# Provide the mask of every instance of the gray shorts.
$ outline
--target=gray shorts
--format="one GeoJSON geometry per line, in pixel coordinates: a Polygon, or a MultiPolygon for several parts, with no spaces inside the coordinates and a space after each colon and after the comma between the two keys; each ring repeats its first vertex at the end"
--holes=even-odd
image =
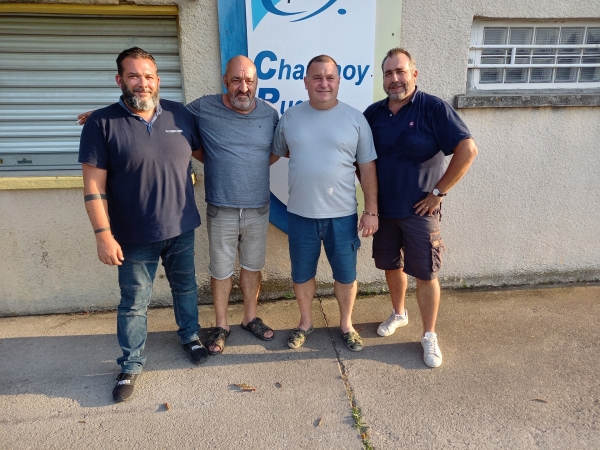
{"type": "Polygon", "coordinates": [[[241,267],[250,271],[259,271],[264,267],[266,255],[266,244],[269,219],[269,205],[259,208],[241,209],[215,206],[207,204],[207,227],[209,242],[209,271],[212,277],[219,280],[227,279],[233,274],[236,260],[236,252],[239,253],[239,262],[241,267]]]}

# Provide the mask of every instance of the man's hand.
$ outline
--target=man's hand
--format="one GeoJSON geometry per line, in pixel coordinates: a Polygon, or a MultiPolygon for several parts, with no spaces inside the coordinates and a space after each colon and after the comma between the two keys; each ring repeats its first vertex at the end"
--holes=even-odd
{"type": "Polygon", "coordinates": [[[77,115],[77,124],[82,125],[86,124],[87,118],[95,111],[93,110],[77,115]]]}
{"type": "Polygon", "coordinates": [[[363,231],[362,237],[368,237],[373,235],[378,229],[378,217],[373,215],[363,214],[360,219],[359,224],[358,231],[363,231]]]}
{"type": "Polygon", "coordinates": [[[441,205],[442,198],[432,194],[433,193],[429,193],[425,198],[413,206],[416,210],[416,214],[423,216],[427,213],[430,217],[436,209],[441,205]]]}
{"type": "Polygon", "coordinates": [[[98,257],[101,262],[109,266],[116,265],[121,265],[124,258],[121,247],[108,230],[96,235],[98,257]]]}

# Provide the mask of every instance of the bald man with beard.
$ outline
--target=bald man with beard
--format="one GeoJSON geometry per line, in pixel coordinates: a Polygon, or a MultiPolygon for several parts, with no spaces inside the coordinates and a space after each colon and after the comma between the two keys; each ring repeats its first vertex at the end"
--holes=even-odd
{"type": "Polygon", "coordinates": [[[242,55],[233,57],[228,63],[222,80],[228,92],[221,94],[203,96],[186,106],[196,117],[201,134],[202,150],[194,154],[205,166],[205,188],[207,207],[207,227],[209,242],[211,285],[216,317],[216,326],[207,343],[208,350],[211,355],[221,354],[225,347],[225,342],[230,333],[227,312],[237,252],[239,256],[240,278],[244,304],[244,315],[241,328],[250,332],[260,339],[267,341],[274,339],[273,331],[257,315],[257,303],[260,287],[260,271],[265,263],[267,234],[269,219],[270,189],[269,166],[279,158],[270,152],[274,131],[279,119],[277,111],[270,103],[256,97],[257,82],[256,67],[250,59],[242,55]]]}

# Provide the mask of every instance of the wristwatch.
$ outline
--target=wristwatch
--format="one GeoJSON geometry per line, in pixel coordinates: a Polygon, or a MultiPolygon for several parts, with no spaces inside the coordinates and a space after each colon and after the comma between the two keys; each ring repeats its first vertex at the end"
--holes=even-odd
{"type": "Polygon", "coordinates": [[[436,196],[441,197],[443,197],[447,195],[446,193],[441,193],[437,187],[433,189],[431,193],[436,196]]]}

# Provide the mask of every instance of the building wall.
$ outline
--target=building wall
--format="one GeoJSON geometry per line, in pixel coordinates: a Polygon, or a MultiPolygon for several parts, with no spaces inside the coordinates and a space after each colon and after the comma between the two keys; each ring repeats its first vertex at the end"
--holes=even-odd
{"type": "MultiPolygon", "coordinates": [[[[469,174],[448,196],[444,203],[443,234],[447,249],[442,277],[448,285],[493,285],[600,279],[600,247],[590,235],[600,221],[600,193],[595,187],[600,181],[600,162],[595,154],[600,140],[600,107],[546,107],[542,108],[503,108],[458,110],[473,134],[480,152],[469,174]]],[[[468,50],[472,18],[525,19],[600,19],[600,7],[597,1],[562,2],[557,0],[533,1],[434,1],[403,0],[401,44],[414,53],[419,71],[418,87],[452,103],[455,95],[466,93],[468,50]]]]}
{"type": "MultiPolygon", "coordinates": [[[[94,236],[83,203],[83,191],[82,187],[43,189],[2,189],[3,184],[0,178],[0,252],[3,256],[0,267],[0,315],[31,314],[110,309],[117,308],[119,297],[116,267],[108,267],[98,261],[94,236]]],[[[186,100],[190,101],[204,94],[218,92],[221,88],[219,44],[216,0],[204,0],[198,1],[178,0],[181,45],[180,50],[186,100]]],[[[211,303],[208,286],[208,246],[204,224],[196,232],[196,267],[202,302],[211,303]]],[[[170,291],[163,270],[159,267],[154,287],[153,304],[170,304],[170,291]]],[[[205,208],[201,164],[194,164],[200,182],[196,186],[196,200],[204,222],[205,208]]],[[[97,1],[79,0],[65,2],[86,5],[118,5],[119,1],[97,1]]],[[[147,6],[170,5],[174,2],[153,0],[136,4],[147,6]]],[[[61,2],[23,1],[17,3],[57,3],[61,2]]],[[[27,181],[27,187],[35,187],[36,181],[27,181]]],[[[16,183],[3,183],[14,187],[16,183]]]]}
{"type": "MultiPolygon", "coordinates": [[[[600,140],[600,108],[512,108],[460,110],[460,114],[469,126],[481,151],[470,173],[444,200],[443,236],[447,249],[442,276],[443,286],[526,284],[553,281],[600,279],[600,249],[593,232],[600,219],[598,184],[600,180],[600,163],[592,155],[600,140]]],[[[64,189],[18,189],[0,190],[0,315],[46,313],[116,308],[119,299],[116,267],[105,267],[97,260],[94,237],[84,209],[81,188],[64,189]]],[[[508,2],[443,0],[427,2],[403,0],[401,43],[415,54],[420,72],[418,86],[451,102],[456,94],[465,94],[469,38],[473,16],[521,18],[599,18],[600,14],[595,0],[570,3],[560,1],[530,2],[508,2]]],[[[177,2],[180,8],[181,54],[186,100],[190,101],[202,95],[221,91],[221,84],[216,0],[182,0],[177,2]]],[[[267,252],[267,264],[263,272],[263,297],[276,298],[292,293],[286,235],[270,225],[267,252]]],[[[203,224],[196,233],[196,266],[200,302],[211,303],[208,272],[208,248],[205,229],[203,224]]],[[[358,268],[360,290],[384,287],[383,274],[374,268],[370,255],[370,239],[366,239],[360,249],[358,268]]],[[[159,270],[155,284],[153,304],[168,304],[171,300],[163,271],[159,270]]],[[[317,278],[320,292],[331,292],[330,268],[322,257],[317,278]]],[[[196,199],[203,221],[205,217],[202,165],[193,164],[200,182],[196,185],[196,199]]],[[[148,1],[139,4],[156,5],[168,2],[148,1]]],[[[234,297],[239,298],[239,288],[235,288],[234,297]]]]}

